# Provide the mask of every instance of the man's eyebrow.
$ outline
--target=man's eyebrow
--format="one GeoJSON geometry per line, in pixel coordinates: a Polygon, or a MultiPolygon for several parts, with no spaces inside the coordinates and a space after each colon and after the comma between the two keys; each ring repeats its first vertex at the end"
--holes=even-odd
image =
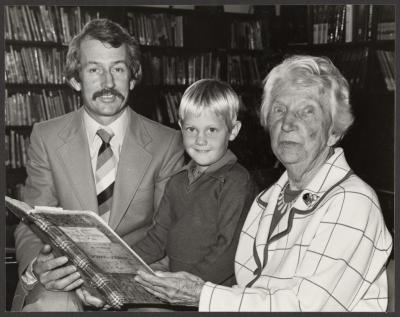
{"type": "MultiPolygon", "coordinates": [[[[103,64],[101,62],[93,61],[88,61],[84,64],[87,65],[99,65],[103,64]]],[[[119,64],[119,63],[123,63],[127,65],[127,62],[124,60],[120,60],[112,62],[112,65],[119,64]]]]}
{"type": "Polygon", "coordinates": [[[83,65],[98,65],[101,63],[94,61],[88,61],[83,65]]]}
{"type": "Polygon", "coordinates": [[[124,60],[120,60],[112,62],[113,65],[117,64],[122,63],[126,65],[127,65],[127,62],[124,60]]]}

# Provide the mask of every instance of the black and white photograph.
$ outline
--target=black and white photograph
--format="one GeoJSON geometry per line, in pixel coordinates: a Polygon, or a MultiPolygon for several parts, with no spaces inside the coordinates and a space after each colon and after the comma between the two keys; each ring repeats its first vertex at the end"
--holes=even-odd
{"type": "Polygon", "coordinates": [[[4,179],[4,270],[1,288],[6,312],[173,312],[191,315],[203,312],[395,312],[396,251],[395,197],[399,155],[396,150],[396,24],[397,4],[393,1],[366,3],[249,2],[169,1],[147,4],[83,1],[21,1],[2,4],[4,69],[4,179]]]}

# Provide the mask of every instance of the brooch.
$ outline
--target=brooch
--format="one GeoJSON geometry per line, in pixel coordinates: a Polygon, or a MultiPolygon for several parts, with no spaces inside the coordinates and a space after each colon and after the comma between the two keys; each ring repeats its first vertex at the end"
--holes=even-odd
{"type": "Polygon", "coordinates": [[[309,207],[316,202],[319,197],[318,196],[318,195],[310,193],[305,193],[302,198],[303,198],[303,200],[308,207],[309,207]]]}

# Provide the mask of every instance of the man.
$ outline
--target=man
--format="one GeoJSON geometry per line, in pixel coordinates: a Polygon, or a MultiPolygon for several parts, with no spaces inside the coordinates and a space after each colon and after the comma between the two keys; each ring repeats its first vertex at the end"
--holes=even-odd
{"type": "MultiPolygon", "coordinates": [[[[142,71],[138,44],[126,31],[114,22],[104,19],[97,19],[88,23],[80,33],[70,43],[67,58],[67,78],[70,85],[82,94],[83,106],[78,111],[35,125],[32,132],[28,156],[26,189],[24,201],[31,205],[59,206],[65,209],[91,210],[97,212],[130,246],[142,239],[151,224],[168,178],[183,165],[183,151],[180,133],[143,117],[127,107],[128,94],[140,80],[142,71]]],[[[13,303],[13,310],[21,310],[25,303],[24,311],[81,310],[81,304],[74,292],[83,297],[79,287],[83,282],[73,266],[66,265],[66,257],[55,257],[48,245],[43,246],[39,239],[24,225],[20,223],[15,232],[17,258],[19,262],[19,273],[21,277],[13,303]]]]}

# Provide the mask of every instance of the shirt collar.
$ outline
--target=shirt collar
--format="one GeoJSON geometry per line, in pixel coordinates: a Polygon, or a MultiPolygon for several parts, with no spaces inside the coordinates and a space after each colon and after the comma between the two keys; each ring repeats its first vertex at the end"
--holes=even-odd
{"type": "Polygon", "coordinates": [[[117,119],[107,126],[104,126],[100,124],[89,115],[86,110],[83,111],[84,115],[83,115],[85,127],[87,132],[87,136],[90,144],[94,142],[97,131],[101,128],[105,128],[106,130],[110,130],[114,133],[114,137],[111,139],[111,143],[122,145],[123,139],[129,122],[129,118],[128,114],[127,109],[124,109],[123,112],[117,119]]]}
{"type": "MultiPolygon", "coordinates": [[[[351,170],[345,158],[343,149],[339,147],[334,149],[334,154],[323,164],[318,172],[306,187],[306,188],[302,190],[300,194],[297,198],[293,206],[294,207],[299,210],[308,210],[313,208],[313,207],[326,192],[331,189],[331,187],[348,175],[351,170]],[[306,204],[304,198],[306,193],[310,197],[315,197],[310,204],[306,204]]],[[[288,180],[287,170],[285,171],[278,181],[275,183],[275,187],[273,191],[274,195],[277,196],[288,180]]]]}
{"type": "MultiPolygon", "coordinates": [[[[237,161],[237,157],[236,156],[232,151],[228,149],[223,156],[223,157],[216,162],[210,165],[204,172],[204,174],[212,175],[213,173],[214,172],[218,170],[222,167],[228,164],[232,164],[236,162],[237,161]]],[[[184,166],[180,171],[186,170],[188,171],[196,165],[196,163],[192,160],[190,160],[189,163],[184,166]]]]}

